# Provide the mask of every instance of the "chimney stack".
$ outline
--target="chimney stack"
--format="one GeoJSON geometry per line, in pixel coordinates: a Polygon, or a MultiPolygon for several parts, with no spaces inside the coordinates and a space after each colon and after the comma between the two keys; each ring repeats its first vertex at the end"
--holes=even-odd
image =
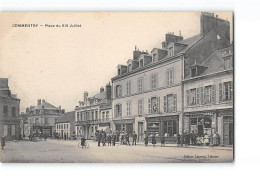
{"type": "Polygon", "coordinates": [[[45,103],[45,99],[42,99],[42,103],[45,103]]]}
{"type": "Polygon", "coordinates": [[[100,89],[100,93],[104,92],[104,88],[102,86],[100,89]]]}
{"type": "Polygon", "coordinates": [[[110,84],[110,81],[106,86],[106,94],[107,100],[111,100],[111,96],[112,94],[111,90],[112,88],[110,84]]]}
{"type": "Polygon", "coordinates": [[[41,99],[38,99],[37,104],[38,105],[42,104],[41,103],[41,99]]]}

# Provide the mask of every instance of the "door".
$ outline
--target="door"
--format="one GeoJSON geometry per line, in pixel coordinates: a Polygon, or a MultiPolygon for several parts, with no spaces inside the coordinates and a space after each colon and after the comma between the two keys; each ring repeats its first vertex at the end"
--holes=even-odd
{"type": "Polygon", "coordinates": [[[198,125],[198,134],[199,136],[203,136],[204,134],[203,129],[203,125],[198,125]]]}
{"type": "Polygon", "coordinates": [[[233,140],[234,134],[233,130],[234,128],[233,123],[229,123],[229,145],[233,145],[233,140]]]}
{"type": "Polygon", "coordinates": [[[143,127],[143,122],[138,122],[138,141],[142,141],[143,139],[144,132],[143,127]]]}

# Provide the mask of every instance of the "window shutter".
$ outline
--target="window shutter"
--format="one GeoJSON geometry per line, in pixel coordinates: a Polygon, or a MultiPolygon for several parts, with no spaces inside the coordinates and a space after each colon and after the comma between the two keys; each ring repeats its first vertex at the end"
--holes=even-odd
{"type": "Polygon", "coordinates": [[[222,83],[219,83],[219,102],[222,102],[223,101],[222,90],[222,83]]]}
{"type": "Polygon", "coordinates": [[[151,98],[148,98],[148,113],[151,114],[151,98]]]}
{"type": "Polygon", "coordinates": [[[174,66],[172,69],[172,84],[174,84],[174,66]]]}
{"type": "Polygon", "coordinates": [[[234,96],[234,91],[233,93],[234,89],[234,85],[232,80],[231,83],[231,99],[233,102],[234,96]]]}
{"type": "Polygon", "coordinates": [[[176,112],[177,110],[177,94],[174,94],[173,97],[173,112],[176,112]]]}
{"type": "Polygon", "coordinates": [[[117,117],[117,114],[116,105],[114,105],[114,116],[117,117]]]}
{"type": "Polygon", "coordinates": [[[200,93],[199,88],[196,88],[196,104],[199,105],[200,103],[200,93]]]}
{"type": "Polygon", "coordinates": [[[164,106],[164,113],[168,112],[167,111],[167,96],[164,96],[164,104],[163,102],[164,106]]]}
{"type": "Polygon", "coordinates": [[[200,104],[204,104],[204,87],[200,87],[200,104]]]}
{"type": "Polygon", "coordinates": [[[213,104],[216,103],[216,85],[214,85],[216,84],[212,85],[212,102],[213,104]]]}
{"type": "Polygon", "coordinates": [[[157,113],[161,112],[160,111],[160,97],[157,97],[156,100],[157,100],[156,103],[157,109],[157,113]]]}
{"type": "Polygon", "coordinates": [[[186,98],[187,106],[191,105],[189,103],[190,100],[189,91],[190,90],[186,90],[186,98]]]}
{"type": "Polygon", "coordinates": [[[170,79],[169,81],[170,77],[170,73],[169,75],[170,71],[171,70],[167,70],[166,73],[166,84],[169,85],[170,83],[170,79]]]}
{"type": "Polygon", "coordinates": [[[131,94],[131,80],[129,83],[129,94],[131,94]]]}

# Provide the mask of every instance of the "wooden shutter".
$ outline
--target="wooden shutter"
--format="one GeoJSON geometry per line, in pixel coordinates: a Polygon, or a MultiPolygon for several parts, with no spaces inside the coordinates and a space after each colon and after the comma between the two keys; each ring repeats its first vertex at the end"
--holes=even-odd
{"type": "Polygon", "coordinates": [[[233,93],[234,89],[234,84],[232,80],[231,83],[231,99],[233,102],[234,96],[234,91],[233,93]]]}
{"type": "Polygon", "coordinates": [[[114,98],[118,97],[117,96],[116,91],[116,85],[114,88],[114,98]]]}
{"type": "Polygon", "coordinates": [[[222,83],[219,83],[219,102],[222,102],[223,100],[222,87],[222,83]]]}
{"type": "Polygon", "coordinates": [[[196,88],[196,105],[199,105],[200,103],[200,93],[199,88],[196,88]]]}
{"type": "Polygon", "coordinates": [[[176,112],[177,110],[177,94],[174,94],[173,97],[173,112],[176,112]]]}
{"type": "Polygon", "coordinates": [[[164,107],[164,113],[168,112],[167,111],[167,96],[164,96],[164,103],[163,103],[164,105],[163,109],[164,107]]]}
{"type": "Polygon", "coordinates": [[[190,100],[189,91],[191,90],[186,90],[186,100],[187,106],[191,105],[189,104],[190,100]]]}
{"type": "Polygon", "coordinates": [[[161,112],[160,111],[160,97],[157,97],[156,99],[157,113],[161,112]]]}
{"type": "Polygon", "coordinates": [[[216,84],[212,85],[212,99],[211,100],[214,105],[216,102],[216,85],[214,85],[216,84]]]}
{"type": "Polygon", "coordinates": [[[204,87],[200,87],[200,101],[201,99],[200,104],[204,104],[204,87]]]}
{"type": "Polygon", "coordinates": [[[120,104],[119,107],[119,115],[121,118],[122,114],[122,104],[120,104]]]}
{"type": "Polygon", "coordinates": [[[151,98],[148,98],[148,113],[151,114],[151,98]]]}
{"type": "Polygon", "coordinates": [[[114,116],[117,117],[117,114],[116,105],[114,105],[114,116]]]}

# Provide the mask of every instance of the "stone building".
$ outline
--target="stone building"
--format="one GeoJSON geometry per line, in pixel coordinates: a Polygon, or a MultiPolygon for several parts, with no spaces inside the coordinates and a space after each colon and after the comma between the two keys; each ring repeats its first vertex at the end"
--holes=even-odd
{"type": "Polygon", "coordinates": [[[19,118],[20,108],[20,101],[15,94],[11,94],[11,90],[9,89],[8,82],[8,78],[0,78],[0,137],[5,136],[7,141],[8,140],[19,139],[20,135],[20,122],[19,118]]]}
{"type": "Polygon", "coordinates": [[[39,99],[37,101],[37,106],[31,106],[26,108],[26,112],[22,114],[23,124],[25,137],[27,137],[30,135],[41,135],[43,134],[52,137],[55,132],[56,127],[55,124],[56,120],[58,120],[65,112],[65,110],[60,108],[62,106],[56,107],[42,99],[43,100],[39,99]]]}
{"type": "Polygon", "coordinates": [[[64,114],[58,119],[57,119],[55,123],[56,125],[56,133],[62,138],[64,138],[66,134],[66,138],[70,138],[74,133],[75,135],[75,111],[70,111],[72,112],[68,112],[64,114]]]}
{"type": "Polygon", "coordinates": [[[88,139],[95,139],[95,134],[97,130],[103,130],[108,132],[112,130],[110,130],[112,118],[112,111],[111,103],[112,105],[111,96],[111,87],[110,83],[106,85],[106,90],[102,87],[100,88],[100,92],[95,95],[91,97],[88,96],[88,92],[84,92],[84,101],[80,101],[78,106],[76,106],[75,111],[75,121],[76,119],[75,128],[76,136],[83,136],[88,139]]]}
{"type": "Polygon", "coordinates": [[[130,134],[136,132],[138,136],[138,140],[143,140],[145,132],[150,136],[154,133],[158,140],[161,136],[165,136],[166,142],[172,143],[176,142],[176,135],[183,132],[184,128],[184,122],[183,117],[184,109],[184,91],[183,80],[189,76],[191,67],[196,60],[200,64],[211,55],[214,51],[230,46],[230,26],[228,21],[219,18],[210,13],[201,13],[201,30],[199,34],[186,39],[181,34],[177,35],[171,33],[165,34],[165,41],[162,42],[162,48],[155,48],[149,53],[135,49],[133,53],[133,59],[129,59],[126,65],[118,65],[117,70],[117,76],[112,78],[113,96],[113,101],[112,106],[113,110],[113,130],[116,131],[126,132],[130,134]]]}
{"type": "Polygon", "coordinates": [[[184,130],[188,132],[195,131],[199,136],[212,135],[217,132],[220,136],[222,145],[233,145],[234,127],[233,123],[234,119],[233,108],[233,81],[234,83],[233,74],[233,51],[232,47],[216,50],[211,56],[201,63],[194,63],[190,68],[190,74],[183,80],[185,93],[184,96],[185,101],[184,104],[184,121],[185,125],[184,130]]]}

